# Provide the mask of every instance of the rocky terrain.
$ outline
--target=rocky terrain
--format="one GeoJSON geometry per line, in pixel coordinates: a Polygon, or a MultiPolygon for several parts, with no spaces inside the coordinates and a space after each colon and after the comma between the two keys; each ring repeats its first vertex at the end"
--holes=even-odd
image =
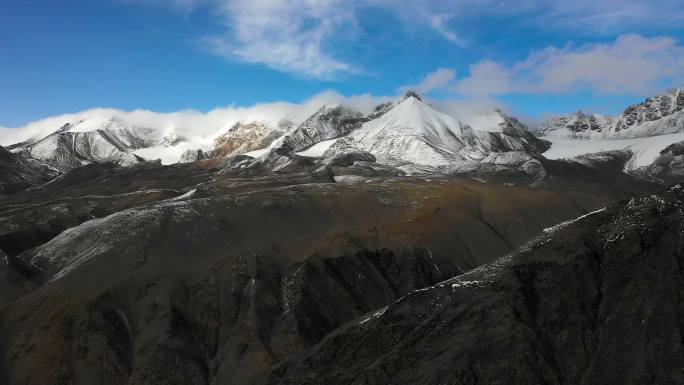
{"type": "Polygon", "coordinates": [[[619,116],[605,116],[597,114],[586,114],[580,111],[573,114],[559,116],[541,124],[537,129],[542,136],[564,136],[570,138],[590,138],[594,137],[609,138],[634,138],[670,134],[684,131],[684,88],[673,89],[659,95],[645,99],[643,102],[628,106],[619,116]]]}
{"type": "Polygon", "coordinates": [[[368,313],[339,328],[302,354],[282,363],[271,373],[268,384],[443,384],[534,384],[679,383],[684,382],[681,303],[682,289],[682,221],[684,196],[680,184],[665,193],[635,198],[548,229],[518,252],[426,289],[414,291],[387,306],[368,313]]]}
{"type": "Polygon", "coordinates": [[[535,188],[525,187],[531,181],[525,173],[479,172],[488,182],[465,177],[369,176],[361,161],[342,162],[321,172],[314,166],[290,173],[245,174],[234,167],[235,160],[212,159],[168,166],[144,162],[132,167],[93,164],[75,169],[46,184],[0,200],[0,247],[7,262],[2,267],[0,314],[1,382],[11,384],[125,384],[264,384],[282,362],[305,353],[337,328],[384,307],[418,289],[426,288],[492,261],[521,245],[546,228],[602,207],[615,200],[660,189],[656,186],[616,172],[609,163],[591,168],[572,162],[548,162],[549,176],[535,188]],[[582,188],[572,188],[577,173],[587,178],[582,188]],[[603,182],[609,174],[619,177],[610,183],[603,182]]]}
{"type": "MultiPolygon", "coordinates": [[[[148,129],[116,119],[70,123],[47,136],[0,149],[0,355],[0,384],[23,384],[398,384],[681,383],[680,264],[682,208],[682,145],[669,143],[644,166],[635,167],[639,153],[633,145],[556,157],[548,155],[566,141],[584,143],[592,140],[549,134],[538,138],[520,121],[496,109],[475,128],[441,112],[412,91],[365,114],[341,105],[323,106],[301,122],[240,121],[215,138],[213,150],[198,148],[171,130],[148,129]],[[159,152],[176,154],[181,162],[151,161],[140,155],[159,152]]],[[[603,122],[584,115],[572,125],[581,133],[603,122]]],[[[671,106],[659,109],[658,119],[678,114],[671,106]]],[[[628,139],[653,142],[676,133],[628,139]]]]}
{"type": "Polygon", "coordinates": [[[37,161],[15,154],[0,146],[0,197],[13,194],[31,187],[36,186],[49,181],[53,178],[59,175],[59,171],[37,161]]]}

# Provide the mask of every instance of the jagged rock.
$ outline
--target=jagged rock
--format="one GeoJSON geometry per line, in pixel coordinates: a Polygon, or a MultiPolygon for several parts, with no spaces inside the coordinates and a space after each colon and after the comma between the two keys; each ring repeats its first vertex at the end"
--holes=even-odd
{"type": "Polygon", "coordinates": [[[303,150],[319,142],[344,136],[360,126],[364,122],[369,120],[360,113],[341,106],[326,106],[322,107],[292,132],[284,137],[279,148],[283,153],[290,154],[303,150]]]}
{"type": "Polygon", "coordinates": [[[58,171],[36,161],[26,158],[22,155],[13,153],[0,146],[0,195],[11,195],[27,188],[39,185],[48,181],[59,175],[58,171]]]}
{"type": "Polygon", "coordinates": [[[662,150],[652,165],[642,172],[647,176],[658,179],[667,183],[672,183],[680,181],[684,178],[684,141],[680,142],[674,143],[662,150]]]}
{"type": "Polygon", "coordinates": [[[678,268],[684,261],[681,250],[684,196],[678,186],[668,193],[639,198],[549,229],[520,252],[424,290],[415,291],[386,307],[380,308],[339,328],[303,354],[289,359],[272,372],[268,384],[424,383],[589,384],[625,383],[678,383],[683,381],[684,347],[679,338],[681,328],[680,299],[684,292],[682,272],[678,268]]]}
{"type": "Polygon", "coordinates": [[[556,135],[568,138],[604,138],[608,139],[621,138],[637,138],[668,134],[684,131],[684,113],[682,109],[684,105],[684,86],[647,99],[642,102],[628,106],[620,116],[604,116],[596,114],[587,115],[580,111],[574,114],[556,117],[542,124],[538,129],[540,135],[556,135]]]}
{"type": "Polygon", "coordinates": [[[181,155],[180,162],[183,163],[193,162],[195,161],[202,160],[210,158],[210,155],[206,153],[200,149],[196,149],[196,150],[191,149],[186,151],[181,155]]]}
{"type": "Polygon", "coordinates": [[[324,163],[329,166],[343,167],[353,165],[356,161],[371,162],[375,162],[376,160],[375,156],[367,152],[361,151],[357,151],[353,152],[340,153],[335,155],[324,163]]]}
{"type": "Polygon", "coordinates": [[[404,99],[410,98],[414,98],[418,100],[422,101],[422,99],[416,92],[412,90],[408,90],[405,94],[403,98],[404,99]]]}
{"type": "Polygon", "coordinates": [[[266,124],[261,122],[248,122],[250,123],[239,122],[235,123],[226,133],[217,137],[214,141],[215,148],[212,156],[225,157],[232,155],[241,155],[249,152],[267,147],[277,139],[292,129],[292,122],[288,120],[281,120],[276,127],[271,127],[266,124]]]}

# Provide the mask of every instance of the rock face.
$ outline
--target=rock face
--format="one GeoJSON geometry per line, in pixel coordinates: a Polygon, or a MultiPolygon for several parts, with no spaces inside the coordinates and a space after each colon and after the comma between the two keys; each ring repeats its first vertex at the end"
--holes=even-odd
{"type": "Polygon", "coordinates": [[[597,136],[601,136],[610,131],[610,127],[614,124],[615,118],[613,117],[596,114],[586,114],[581,111],[572,114],[564,115],[553,118],[543,123],[537,128],[537,132],[542,136],[546,136],[557,135],[569,138],[589,138],[597,136]]]}
{"type": "Polygon", "coordinates": [[[13,194],[30,187],[35,186],[48,181],[58,175],[58,171],[31,159],[27,159],[21,155],[13,153],[0,146],[0,196],[13,194]]]}
{"type": "Polygon", "coordinates": [[[360,113],[341,106],[323,106],[315,113],[305,121],[291,133],[285,136],[279,148],[281,152],[289,154],[303,150],[319,142],[344,136],[360,126],[364,122],[369,120],[369,118],[360,113]]]}
{"type": "Polygon", "coordinates": [[[271,373],[269,384],[385,384],[448,383],[471,384],[489,383],[530,384],[683,383],[684,348],[680,336],[684,327],[681,315],[684,276],[679,268],[684,261],[682,252],[684,195],[677,186],[667,193],[634,199],[572,222],[549,229],[520,252],[424,290],[415,291],[388,306],[372,312],[334,331],[301,356],[286,361],[271,373]]]}
{"type": "Polygon", "coordinates": [[[181,155],[180,162],[183,163],[193,162],[210,158],[209,154],[205,153],[204,151],[200,149],[196,149],[196,150],[191,149],[186,151],[181,155]]]}
{"type": "Polygon", "coordinates": [[[241,155],[256,150],[266,148],[277,139],[292,129],[292,122],[285,120],[281,120],[276,127],[270,127],[266,123],[256,122],[248,122],[250,123],[239,122],[235,123],[226,133],[219,136],[214,140],[215,148],[213,152],[213,156],[222,157],[233,155],[241,155]]]}
{"type": "Polygon", "coordinates": [[[292,154],[315,154],[317,164],[330,166],[330,159],[340,163],[331,166],[351,166],[354,161],[377,162],[383,166],[396,168],[399,172],[418,173],[457,173],[474,169],[482,162],[498,162],[498,167],[521,168],[525,162],[519,161],[520,155],[526,153],[528,161],[549,147],[549,143],[532,135],[522,123],[515,119],[501,114],[501,122],[495,131],[475,131],[468,126],[434,109],[413,92],[408,92],[405,96],[395,102],[381,105],[368,115],[359,114],[340,107],[324,107],[292,132],[277,141],[278,145],[261,156],[267,159],[254,161],[261,167],[267,164],[274,164],[279,168],[284,164],[291,164],[292,154]],[[326,144],[325,148],[318,150],[317,146],[326,144]]]}
{"type": "Polygon", "coordinates": [[[543,136],[556,136],[568,138],[606,138],[610,139],[623,138],[640,138],[658,135],[665,135],[684,131],[684,86],[647,99],[643,102],[627,107],[621,115],[615,116],[604,116],[596,114],[589,115],[579,112],[554,118],[540,125],[538,132],[543,136]]]}
{"type": "Polygon", "coordinates": [[[68,123],[53,133],[39,140],[14,149],[28,157],[38,160],[51,166],[62,172],[87,164],[95,162],[109,162],[125,166],[135,164],[143,159],[134,154],[132,150],[154,146],[163,140],[162,136],[150,129],[139,127],[131,127],[115,118],[106,121],[95,119],[82,121],[75,125],[68,123]]]}
{"type": "Polygon", "coordinates": [[[684,179],[684,142],[677,142],[668,146],[662,150],[652,165],[642,172],[648,177],[649,177],[658,179],[666,183],[674,183],[684,179]]]}

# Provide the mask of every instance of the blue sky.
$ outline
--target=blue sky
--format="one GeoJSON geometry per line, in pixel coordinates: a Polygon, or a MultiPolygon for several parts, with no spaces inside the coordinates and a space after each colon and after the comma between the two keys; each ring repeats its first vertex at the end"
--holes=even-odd
{"type": "Polygon", "coordinates": [[[0,126],[19,126],[39,118],[96,107],[109,107],[127,110],[141,108],[164,112],[188,109],[206,111],[216,107],[274,101],[301,102],[325,90],[335,90],[344,95],[395,95],[410,87],[437,99],[480,100],[503,104],[514,113],[534,117],[580,109],[612,113],[661,89],[684,84],[684,11],[680,0],[665,0],[650,5],[640,1],[574,1],[570,4],[535,0],[512,1],[452,0],[433,1],[345,0],[81,0],[8,0],[0,3],[0,126]]]}

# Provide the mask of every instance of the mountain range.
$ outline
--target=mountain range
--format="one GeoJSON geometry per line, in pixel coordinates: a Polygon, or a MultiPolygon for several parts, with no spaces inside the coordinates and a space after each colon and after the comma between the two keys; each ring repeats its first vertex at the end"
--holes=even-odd
{"type": "Polygon", "coordinates": [[[624,167],[625,171],[663,180],[679,172],[679,156],[676,143],[684,141],[684,88],[672,90],[629,107],[619,116],[578,113],[559,116],[531,127],[495,108],[478,115],[475,128],[441,112],[411,91],[397,100],[379,105],[371,113],[365,114],[341,105],[325,105],[300,123],[284,118],[276,124],[259,121],[238,121],[224,131],[216,134],[211,148],[180,136],[174,132],[129,124],[117,116],[84,118],[74,122],[67,122],[45,137],[30,139],[7,148],[22,158],[43,164],[62,173],[84,164],[107,162],[127,166],[161,157],[164,164],[243,155],[253,158],[249,166],[241,162],[240,167],[249,169],[271,167],[270,171],[277,171],[304,158],[323,164],[333,158],[360,157],[367,161],[372,156],[377,164],[408,174],[423,173],[458,174],[486,166],[517,169],[533,173],[539,172],[539,156],[549,159],[570,159],[591,154],[625,151],[631,154],[624,167]]]}
{"type": "Polygon", "coordinates": [[[684,347],[682,223],[684,219],[684,88],[630,106],[618,117],[577,112],[533,126],[494,108],[466,123],[450,115],[412,91],[363,113],[345,105],[322,105],[308,117],[233,121],[200,141],[183,135],[172,126],[131,124],[120,116],[79,117],[59,123],[53,132],[0,148],[0,284],[0,384],[185,384],[535,384],[682,383],[684,347]]]}

